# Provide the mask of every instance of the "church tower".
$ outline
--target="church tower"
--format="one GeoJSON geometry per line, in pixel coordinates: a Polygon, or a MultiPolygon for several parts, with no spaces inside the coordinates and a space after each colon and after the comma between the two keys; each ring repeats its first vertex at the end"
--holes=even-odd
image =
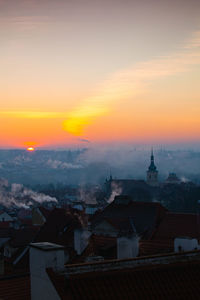
{"type": "Polygon", "coordinates": [[[158,172],[156,167],[154,163],[154,157],[153,150],[152,148],[151,155],[151,162],[149,167],[147,171],[147,184],[148,184],[152,186],[158,186],[158,172]]]}

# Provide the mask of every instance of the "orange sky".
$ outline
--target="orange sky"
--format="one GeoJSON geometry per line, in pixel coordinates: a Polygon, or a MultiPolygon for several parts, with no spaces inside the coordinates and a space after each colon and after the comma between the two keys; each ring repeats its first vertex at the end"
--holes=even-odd
{"type": "MultiPolygon", "coordinates": [[[[78,0],[70,5],[60,3],[33,0],[26,3],[20,0],[10,5],[5,1],[0,1],[0,61],[1,65],[0,114],[1,127],[0,138],[0,147],[55,147],[67,145],[84,144],[81,140],[87,140],[93,143],[122,141],[135,142],[154,142],[199,141],[200,123],[200,89],[199,85],[200,71],[200,28],[199,19],[200,5],[194,0],[190,4],[184,0],[180,9],[179,0],[169,1],[168,6],[162,1],[157,6],[145,0],[135,6],[133,1],[127,1],[126,6],[119,0],[113,8],[113,1],[108,1],[106,11],[95,2],[86,1],[84,5],[78,0]]],[[[106,5],[103,0],[102,5],[106,5]]]]}

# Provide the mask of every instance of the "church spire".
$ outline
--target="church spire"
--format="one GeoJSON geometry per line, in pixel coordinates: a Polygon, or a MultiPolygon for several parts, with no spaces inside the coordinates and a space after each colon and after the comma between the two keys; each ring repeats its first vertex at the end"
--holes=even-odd
{"type": "Polygon", "coordinates": [[[153,146],[151,149],[151,158],[155,159],[154,158],[153,151],[153,146]]]}
{"type": "Polygon", "coordinates": [[[156,171],[156,167],[154,161],[153,147],[152,146],[151,153],[151,162],[149,167],[149,171],[156,171]]]}

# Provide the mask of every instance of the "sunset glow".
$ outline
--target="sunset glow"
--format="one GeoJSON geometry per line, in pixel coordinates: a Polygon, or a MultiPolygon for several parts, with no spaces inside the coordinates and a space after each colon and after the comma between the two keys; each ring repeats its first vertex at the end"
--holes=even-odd
{"type": "Polygon", "coordinates": [[[26,147],[29,152],[35,147],[55,147],[78,144],[82,140],[93,142],[147,142],[156,141],[157,143],[183,141],[199,141],[200,123],[200,91],[199,87],[200,69],[200,24],[199,20],[200,2],[192,0],[192,2],[176,0],[167,2],[143,0],[139,2],[127,1],[126,5],[121,1],[106,1],[96,2],[88,0],[86,4],[79,0],[69,5],[68,1],[37,0],[19,1],[0,1],[0,41],[2,46],[0,50],[1,75],[0,108],[0,117],[2,128],[0,135],[0,147],[26,147]],[[27,140],[34,141],[28,145],[27,140]]]}
{"type": "Polygon", "coordinates": [[[32,152],[32,151],[36,150],[32,147],[28,147],[27,150],[28,151],[32,152]]]}

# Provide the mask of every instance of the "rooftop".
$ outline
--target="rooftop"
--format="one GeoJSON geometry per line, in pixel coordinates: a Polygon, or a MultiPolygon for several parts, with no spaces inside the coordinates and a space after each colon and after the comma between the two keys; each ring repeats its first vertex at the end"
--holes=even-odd
{"type": "Polygon", "coordinates": [[[141,258],[117,260],[113,260],[72,265],[67,265],[65,271],[61,273],[54,272],[51,268],[46,270],[61,299],[78,299],[97,300],[129,299],[198,299],[200,291],[200,251],[193,251],[179,254],[172,253],[170,254],[150,256],[141,258]]]}
{"type": "Polygon", "coordinates": [[[20,300],[24,299],[28,300],[31,299],[30,277],[30,276],[27,272],[26,274],[15,275],[13,276],[0,277],[0,299],[7,300],[20,300]]]}
{"type": "Polygon", "coordinates": [[[200,236],[199,216],[197,214],[185,213],[175,213],[167,212],[165,216],[161,222],[158,228],[155,232],[153,236],[153,239],[161,239],[159,240],[166,239],[173,239],[177,237],[184,237],[197,238],[197,240],[200,236]]]}
{"type": "Polygon", "coordinates": [[[116,197],[114,201],[106,207],[103,211],[93,217],[92,222],[93,229],[96,225],[96,224],[105,220],[109,221],[111,224],[115,224],[115,227],[119,226],[118,227],[126,229],[132,226],[131,225],[130,221],[133,221],[135,229],[138,234],[145,234],[145,236],[150,236],[155,227],[160,223],[164,216],[167,211],[161,204],[153,202],[142,202],[130,201],[125,195],[120,197],[116,197]],[[126,204],[122,204],[123,198],[124,197],[125,203],[126,204]],[[126,220],[126,222],[123,221],[126,220]]]}

